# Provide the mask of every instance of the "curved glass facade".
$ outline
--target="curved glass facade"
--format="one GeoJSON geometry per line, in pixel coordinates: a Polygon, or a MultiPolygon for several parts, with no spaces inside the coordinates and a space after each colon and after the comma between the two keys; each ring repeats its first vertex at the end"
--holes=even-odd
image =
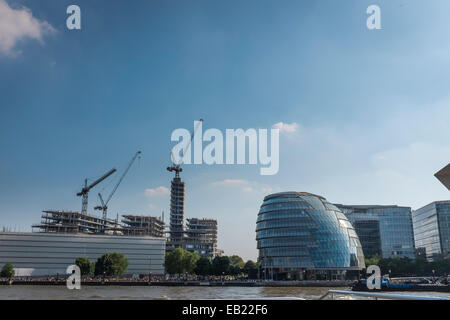
{"type": "Polygon", "coordinates": [[[266,196],[258,214],[256,228],[256,237],[263,278],[278,279],[301,279],[310,278],[339,279],[344,278],[348,271],[357,271],[365,267],[363,254],[360,242],[354,229],[344,214],[335,206],[327,201],[323,197],[303,192],[284,192],[266,196]]]}

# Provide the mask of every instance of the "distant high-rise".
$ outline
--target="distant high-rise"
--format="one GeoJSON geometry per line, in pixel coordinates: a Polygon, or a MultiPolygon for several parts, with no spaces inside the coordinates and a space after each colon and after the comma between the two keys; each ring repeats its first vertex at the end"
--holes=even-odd
{"type": "Polygon", "coordinates": [[[184,210],[185,200],[184,202],[185,194],[185,185],[179,176],[175,176],[171,182],[171,188],[170,211],[170,241],[175,242],[179,241],[183,238],[184,230],[184,210]]]}
{"type": "Polygon", "coordinates": [[[418,251],[422,254],[429,260],[437,260],[443,258],[450,258],[450,200],[448,201],[439,201],[433,202],[419,209],[412,212],[412,218],[414,230],[415,245],[418,251]]]}
{"type": "Polygon", "coordinates": [[[404,257],[415,258],[414,238],[411,213],[411,207],[402,207],[394,205],[349,205],[335,204],[347,217],[355,228],[361,242],[365,257],[370,257],[377,254],[383,258],[404,257]]]}

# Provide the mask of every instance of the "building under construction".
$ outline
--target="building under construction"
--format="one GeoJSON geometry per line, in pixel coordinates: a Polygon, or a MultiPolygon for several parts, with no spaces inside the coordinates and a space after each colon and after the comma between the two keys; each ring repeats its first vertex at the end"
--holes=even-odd
{"type": "Polygon", "coordinates": [[[191,218],[187,220],[186,235],[186,241],[187,245],[191,247],[190,249],[198,253],[203,256],[214,257],[220,253],[217,249],[217,220],[213,219],[205,219],[191,218]]]}
{"type": "Polygon", "coordinates": [[[189,251],[198,253],[202,256],[213,258],[223,252],[217,249],[217,220],[211,219],[199,219],[195,218],[187,219],[187,225],[185,229],[184,224],[185,194],[185,184],[180,177],[180,172],[182,172],[181,164],[196,132],[202,125],[203,119],[194,122],[194,129],[189,143],[184,149],[181,157],[176,162],[172,152],[172,165],[166,168],[170,172],[175,172],[175,175],[171,182],[170,211],[170,225],[168,241],[166,247],[166,251],[171,251],[177,248],[182,248],[189,251]]]}
{"type": "Polygon", "coordinates": [[[164,237],[165,235],[164,231],[165,227],[163,220],[156,217],[149,216],[127,215],[122,215],[122,230],[125,235],[134,236],[145,236],[160,237],[164,237]]]}
{"type": "Polygon", "coordinates": [[[221,255],[222,251],[217,249],[217,220],[211,219],[205,219],[191,218],[187,220],[187,224],[185,230],[182,231],[183,236],[175,239],[169,238],[166,247],[167,251],[171,251],[179,247],[192,252],[197,252],[200,256],[212,258],[221,255]]]}
{"type": "Polygon", "coordinates": [[[118,221],[116,220],[105,219],[73,211],[59,211],[49,210],[42,213],[41,218],[41,222],[37,224],[33,224],[32,227],[33,232],[54,233],[73,233],[96,234],[122,234],[122,229],[118,221]]]}
{"type": "Polygon", "coordinates": [[[184,202],[185,194],[185,183],[182,181],[177,172],[176,176],[174,178],[171,182],[171,187],[170,210],[170,225],[169,240],[174,243],[181,241],[184,235],[184,214],[185,200],[184,202]]]}
{"type": "Polygon", "coordinates": [[[123,215],[122,224],[117,220],[106,219],[77,212],[65,211],[43,211],[40,223],[32,225],[32,232],[49,233],[63,233],[86,234],[103,234],[116,235],[139,236],[164,237],[164,222],[160,219],[155,217],[149,216],[123,215]]]}
{"type": "Polygon", "coordinates": [[[217,220],[211,219],[203,219],[193,218],[187,219],[187,224],[185,229],[184,222],[185,192],[185,184],[178,175],[181,170],[180,166],[175,166],[173,170],[176,174],[171,183],[170,214],[170,225],[168,241],[166,247],[169,252],[177,248],[182,248],[189,251],[199,253],[201,256],[213,258],[218,255],[223,251],[217,249],[217,220]]]}

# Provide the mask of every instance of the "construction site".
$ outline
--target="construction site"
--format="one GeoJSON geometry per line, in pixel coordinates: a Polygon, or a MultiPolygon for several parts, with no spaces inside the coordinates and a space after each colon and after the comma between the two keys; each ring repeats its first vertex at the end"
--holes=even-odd
{"type": "MultiPolygon", "coordinates": [[[[175,162],[173,154],[171,152],[172,164],[166,170],[176,173],[171,182],[170,203],[170,222],[167,226],[164,221],[164,212],[158,217],[146,215],[122,214],[120,220],[118,213],[114,219],[108,218],[108,205],[135,161],[141,156],[141,151],[136,152],[108,196],[104,198],[101,193],[97,194],[100,204],[93,208],[101,212],[99,216],[88,213],[88,203],[90,191],[116,172],[115,167],[88,185],[88,179],[84,179],[83,187],[76,195],[81,198],[81,211],[43,210],[40,222],[32,225],[32,232],[36,233],[79,234],[151,237],[162,238],[166,239],[166,251],[171,251],[177,248],[182,248],[189,251],[198,253],[202,256],[213,258],[224,253],[217,248],[217,220],[211,219],[189,218],[185,227],[185,184],[181,179],[180,175],[182,171],[181,164],[198,128],[196,125],[191,136],[191,140],[184,150],[179,160],[175,162]]],[[[198,121],[199,125],[203,120],[198,121]]]]}

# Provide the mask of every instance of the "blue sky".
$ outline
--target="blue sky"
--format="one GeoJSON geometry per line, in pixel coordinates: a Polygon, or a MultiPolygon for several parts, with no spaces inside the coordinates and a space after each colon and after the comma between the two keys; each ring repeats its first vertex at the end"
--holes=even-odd
{"type": "MultiPolygon", "coordinates": [[[[137,150],[142,150],[143,158],[135,164],[111,201],[109,213],[113,218],[118,213],[160,215],[163,209],[168,217],[170,174],[164,169],[170,164],[171,132],[178,127],[192,130],[194,120],[204,118],[204,128],[270,128],[279,121],[285,124],[280,136],[280,170],[276,176],[259,176],[259,166],[225,166],[185,165],[182,176],[187,188],[186,217],[213,217],[219,220],[219,246],[228,254],[238,253],[245,258],[256,258],[255,224],[257,212],[264,196],[272,192],[292,190],[321,194],[333,202],[352,204],[399,204],[417,208],[435,200],[449,199],[449,193],[432,175],[450,161],[450,96],[448,92],[450,77],[450,30],[446,14],[450,8],[448,1],[368,1],[358,0],[336,1],[205,1],[50,1],[0,0],[0,201],[0,225],[28,232],[31,224],[39,222],[41,209],[80,210],[81,200],[76,196],[85,178],[95,179],[114,166],[121,172],[137,150]],[[369,31],[366,27],[366,9],[371,3],[381,6],[382,30],[369,31]],[[69,31],[66,27],[66,8],[73,3],[81,7],[82,30],[69,31]],[[28,12],[30,19],[22,23],[12,23],[18,12],[28,12]]],[[[119,177],[117,173],[90,193],[89,212],[99,203],[95,196],[98,191],[108,194],[119,177]]]]}

